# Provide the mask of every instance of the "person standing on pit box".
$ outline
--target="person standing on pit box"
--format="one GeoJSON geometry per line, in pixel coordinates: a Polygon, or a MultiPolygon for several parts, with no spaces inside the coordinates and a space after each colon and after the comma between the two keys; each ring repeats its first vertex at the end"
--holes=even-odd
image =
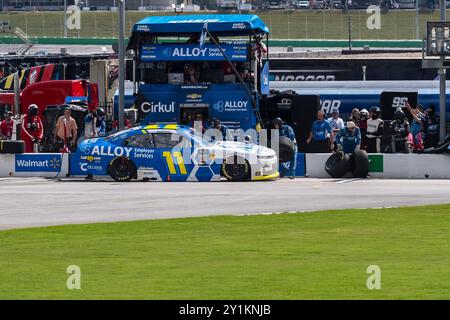
{"type": "Polygon", "coordinates": [[[21,139],[25,142],[25,152],[28,153],[37,152],[37,146],[43,137],[43,125],[41,120],[38,114],[39,110],[38,106],[35,104],[31,104],[28,108],[28,113],[23,117],[21,127],[20,135],[21,139]]]}
{"type": "Polygon", "coordinates": [[[333,134],[331,140],[331,147],[332,151],[336,151],[337,145],[335,141],[334,140],[334,136],[338,134],[339,132],[345,128],[344,122],[342,118],[339,117],[339,109],[337,108],[333,108],[331,112],[331,116],[328,120],[328,121],[330,125],[333,130],[333,134]]]}
{"type": "Polygon", "coordinates": [[[366,109],[362,109],[359,114],[359,124],[356,125],[360,128],[361,136],[361,147],[359,147],[363,150],[367,150],[367,135],[366,137],[367,129],[367,122],[369,118],[369,113],[366,109]]]}
{"type": "Polygon", "coordinates": [[[0,139],[5,140],[11,140],[14,126],[14,120],[12,120],[12,112],[10,111],[9,110],[6,114],[5,120],[2,121],[0,125],[0,139]]]}
{"type": "Polygon", "coordinates": [[[381,109],[378,107],[372,107],[370,110],[370,118],[367,122],[367,131],[366,135],[367,139],[367,153],[381,153],[381,138],[383,134],[384,128],[384,121],[380,117],[381,113],[381,109]]]}
{"type": "Polygon", "coordinates": [[[324,113],[321,109],[317,114],[317,120],[313,123],[307,142],[311,147],[311,152],[320,153],[328,153],[330,150],[330,138],[333,134],[333,130],[328,121],[324,120],[324,113]]]}
{"type": "Polygon", "coordinates": [[[57,121],[55,130],[54,143],[57,148],[58,152],[69,152],[74,149],[75,145],[76,145],[77,133],[78,128],[75,119],[71,115],[71,110],[67,106],[64,110],[64,115],[60,117],[57,121]]]}

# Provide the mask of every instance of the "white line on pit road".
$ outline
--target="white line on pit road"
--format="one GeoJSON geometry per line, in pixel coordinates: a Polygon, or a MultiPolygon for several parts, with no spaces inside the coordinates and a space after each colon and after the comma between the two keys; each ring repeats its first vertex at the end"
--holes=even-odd
{"type": "Polygon", "coordinates": [[[335,184],[340,184],[353,182],[355,181],[362,180],[359,178],[355,178],[351,179],[347,179],[335,182],[337,183],[335,184]]]}

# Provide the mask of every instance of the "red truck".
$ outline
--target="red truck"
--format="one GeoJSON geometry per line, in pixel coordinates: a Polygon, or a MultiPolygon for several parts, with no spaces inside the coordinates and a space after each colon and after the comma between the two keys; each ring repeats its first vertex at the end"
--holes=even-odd
{"type": "MultiPolygon", "coordinates": [[[[60,105],[65,103],[66,97],[87,97],[89,109],[95,109],[98,105],[98,85],[85,80],[51,80],[31,84],[25,87],[20,94],[20,114],[26,114],[30,104],[36,104],[39,108],[39,115],[42,115],[42,113],[48,105],[60,105]]],[[[14,93],[10,91],[0,91],[0,105],[8,105],[11,109],[14,104],[14,93]]]]}

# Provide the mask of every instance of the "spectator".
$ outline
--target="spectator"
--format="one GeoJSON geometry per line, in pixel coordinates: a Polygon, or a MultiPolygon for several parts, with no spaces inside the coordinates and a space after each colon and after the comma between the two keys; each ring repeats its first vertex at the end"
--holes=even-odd
{"type": "Polygon", "coordinates": [[[342,149],[344,153],[349,154],[353,153],[355,150],[360,148],[361,139],[361,135],[360,130],[353,121],[348,121],[346,127],[340,130],[335,139],[338,146],[338,150],[342,149]]]}
{"type": "Polygon", "coordinates": [[[343,119],[339,117],[339,110],[338,108],[334,108],[333,110],[332,108],[331,116],[328,120],[329,123],[334,132],[341,132],[339,131],[345,128],[345,127],[343,119]]]}
{"type": "Polygon", "coordinates": [[[425,129],[424,148],[428,148],[436,146],[439,142],[439,116],[436,115],[435,108],[434,106],[430,106],[425,110],[426,120],[425,129]]]}
{"type": "Polygon", "coordinates": [[[332,150],[336,151],[337,146],[335,142],[334,141],[334,136],[340,132],[341,130],[345,128],[343,119],[339,117],[339,109],[337,108],[333,108],[331,113],[331,117],[328,120],[333,131],[333,135],[331,138],[331,142],[332,150]]]}
{"type": "Polygon", "coordinates": [[[362,109],[359,114],[359,123],[358,127],[360,128],[361,136],[361,149],[366,150],[367,150],[367,135],[366,137],[367,129],[367,122],[369,118],[369,113],[366,109],[362,109]]]}
{"type": "Polygon", "coordinates": [[[297,154],[298,152],[296,139],[294,131],[289,125],[284,124],[281,118],[277,117],[272,122],[272,126],[274,130],[279,130],[279,137],[286,137],[290,139],[293,143],[294,149],[294,155],[292,159],[288,162],[279,164],[279,169],[281,177],[288,175],[289,179],[294,179],[295,175],[297,160],[297,154]]]}
{"type": "Polygon", "coordinates": [[[367,131],[366,135],[367,139],[367,152],[372,153],[381,153],[381,139],[384,129],[384,121],[380,117],[381,113],[381,109],[378,107],[372,107],[370,110],[370,119],[367,120],[367,131]]]}
{"type": "Polygon", "coordinates": [[[0,139],[5,140],[11,140],[14,126],[14,120],[12,120],[12,113],[11,111],[7,111],[5,115],[5,120],[2,121],[0,125],[0,139]]]}
{"type": "Polygon", "coordinates": [[[392,141],[391,143],[392,151],[395,152],[409,153],[408,138],[410,131],[410,126],[403,111],[399,107],[394,114],[394,120],[390,124],[390,128],[392,135],[392,141]]]}
{"type": "Polygon", "coordinates": [[[207,129],[215,130],[219,131],[221,135],[221,139],[220,140],[215,136],[210,137],[214,140],[219,141],[226,141],[228,137],[229,132],[229,128],[227,126],[223,125],[219,119],[213,119],[211,126],[207,129]]]}
{"type": "Polygon", "coordinates": [[[66,107],[64,111],[64,115],[60,117],[57,121],[55,131],[54,141],[55,145],[59,151],[66,152],[73,150],[76,144],[77,134],[78,128],[75,119],[71,116],[71,112],[70,108],[66,107]]]}
{"type": "Polygon", "coordinates": [[[84,138],[91,138],[98,137],[106,135],[106,123],[104,119],[106,114],[104,110],[102,108],[98,108],[96,111],[92,111],[86,116],[84,120],[85,126],[84,138]]]}
{"type": "Polygon", "coordinates": [[[321,109],[317,114],[317,119],[313,124],[309,136],[307,140],[307,144],[311,144],[311,151],[318,153],[325,153],[329,152],[330,144],[330,135],[333,135],[333,131],[328,121],[324,120],[324,113],[321,109]]]}
{"type": "Polygon", "coordinates": [[[43,137],[43,127],[42,122],[38,114],[39,110],[38,106],[35,104],[31,104],[28,108],[28,113],[23,117],[21,127],[20,137],[25,143],[25,152],[30,153],[37,152],[37,147],[43,137]]]}
{"type": "Polygon", "coordinates": [[[360,112],[358,108],[354,108],[348,120],[354,122],[357,127],[359,127],[360,117],[360,112]]]}
{"type": "Polygon", "coordinates": [[[413,151],[416,152],[422,152],[424,149],[423,140],[421,131],[423,126],[423,123],[426,121],[425,116],[418,108],[412,108],[408,102],[405,102],[405,106],[408,110],[413,118],[410,128],[412,137],[413,147],[413,151]]]}

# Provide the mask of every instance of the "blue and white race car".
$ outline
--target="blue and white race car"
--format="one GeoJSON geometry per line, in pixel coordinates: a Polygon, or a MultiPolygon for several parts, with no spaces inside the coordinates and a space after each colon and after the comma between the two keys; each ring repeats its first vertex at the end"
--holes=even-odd
{"type": "Polygon", "coordinates": [[[206,141],[195,134],[192,128],[174,124],[152,124],[124,130],[106,137],[89,139],[85,140],[79,144],[77,152],[70,156],[70,176],[110,176],[117,181],[128,181],[132,179],[160,181],[217,181],[223,176],[227,179],[233,181],[256,180],[271,180],[279,177],[277,156],[274,150],[250,143],[227,141],[206,141]]]}

